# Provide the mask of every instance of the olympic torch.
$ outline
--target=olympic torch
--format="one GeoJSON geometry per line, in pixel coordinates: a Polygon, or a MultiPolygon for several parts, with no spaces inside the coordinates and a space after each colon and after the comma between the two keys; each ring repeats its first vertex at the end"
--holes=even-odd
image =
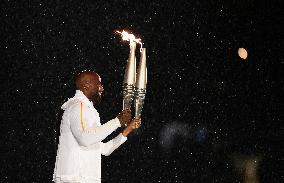
{"type": "Polygon", "coordinates": [[[136,77],[136,58],[135,56],[136,44],[135,42],[131,42],[130,45],[130,51],[127,65],[125,71],[124,79],[123,84],[123,109],[131,109],[131,105],[133,100],[135,87],[136,77]]]}
{"type": "Polygon", "coordinates": [[[141,48],[140,59],[140,61],[137,74],[137,78],[135,86],[135,99],[134,103],[135,109],[135,117],[140,119],[142,111],[145,97],[146,93],[147,76],[146,59],[146,48],[141,48]]]}
{"type": "Polygon", "coordinates": [[[131,108],[132,102],[135,98],[134,102],[135,114],[136,119],[141,117],[141,115],[144,103],[144,101],[146,93],[147,75],[146,58],[146,48],[144,48],[143,49],[141,40],[137,38],[132,34],[130,34],[123,30],[122,32],[116,31],[117,33],[121,34],[123,40],[126,40],[130,42],[130,51],[127,65],[125,71],[124,79],[123,84],[123,109],[130,108],[131,108]],[[141,45],[140,52],[140,60],[137,74],[136,71],[136,56],[135,58],[136,43],[140,44],[141,45]]]}

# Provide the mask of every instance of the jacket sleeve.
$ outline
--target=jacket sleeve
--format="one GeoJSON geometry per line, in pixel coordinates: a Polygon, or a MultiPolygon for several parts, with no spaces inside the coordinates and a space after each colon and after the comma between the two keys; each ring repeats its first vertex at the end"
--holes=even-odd
{"type": "Polygon", "coordinates": [[[89,117],[93,115],[87,115],[88,111],[84,110],[84,112],[82,112],[82,107],[80,103],[79,104],[75,104],[70,110],[70,115],[69,117],[71,130],[77,141],[80,146],[85,146],[87,147],[95,143],[100,142],[113,132],[115,130],[119,127],[121,126],[119,121],[118,118],[113,119],[102,125],[92,128],[85,127],[91,124],[90,122],[93,118],[89,117]],[[88,124],[86,126],[83,124],[88,124]]]}
{"type": "Polygon", "coordinates": [[[120,132],[120,134],[111,140],[105,143],[102,143],[102,154],[106,156],[108,156],[116,149],[127,140],[127,137],[124,137],[120,132]]]}

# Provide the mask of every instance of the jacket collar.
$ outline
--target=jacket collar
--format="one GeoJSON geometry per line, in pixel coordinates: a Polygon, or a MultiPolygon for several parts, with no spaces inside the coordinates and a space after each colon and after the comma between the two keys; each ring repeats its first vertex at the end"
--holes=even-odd
{"type": "Polygon", "coordinates": [[[81,99],[83,103],[90,107],[94,107],[93,104],[93,102],[88,99],[84,94],[82,91],[78,90],[77,89],[74,97],[75,98],[81,99]]]}
{"type": "Polygon", "coordinates": [[[61,108],[64,110],[65,110],[74,104],[81,102],[82,102],[88,106],[88,107],[93,108],[94,108],[93,103],[94,102],[92,102],[86,97],[82,91],[78,90],[76,90],[75,96],[72,98],[68,99],[68,101],[63,104],[61,108]]]}

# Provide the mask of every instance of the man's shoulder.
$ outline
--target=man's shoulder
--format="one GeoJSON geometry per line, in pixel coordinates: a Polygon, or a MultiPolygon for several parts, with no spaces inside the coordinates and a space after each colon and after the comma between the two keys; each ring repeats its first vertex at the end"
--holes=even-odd
{"type": "Polygon", "coordinates": [[[88,111],[92,111],[93,110],[93,106],[92,108],[88,103],[83,100],[79,100],[75,102],[71,105],[70,105],[69,109],[73,111],[74,110],[88,111]]]}
{"type": "Polygon", "coordinates": [[[70,104],[66,107],[67,108],[65,109],[70,111],[71,109],[71,111],[76,110],[78,110],[82,107],[84,107],[84,105],[82,101],[80,100],[76,100],[72,101],[72,103],[68,103],[70,104]]]}

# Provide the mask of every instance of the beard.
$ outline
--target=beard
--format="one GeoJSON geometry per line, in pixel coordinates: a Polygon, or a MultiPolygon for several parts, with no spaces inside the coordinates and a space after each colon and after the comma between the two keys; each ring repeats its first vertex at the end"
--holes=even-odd
{"type": "Polygon", "coordinates": [[[96,93],[93,98],[93,103],[95,107],[99,106],[101,102],[102,96],[98,93],[96,93]]]}

